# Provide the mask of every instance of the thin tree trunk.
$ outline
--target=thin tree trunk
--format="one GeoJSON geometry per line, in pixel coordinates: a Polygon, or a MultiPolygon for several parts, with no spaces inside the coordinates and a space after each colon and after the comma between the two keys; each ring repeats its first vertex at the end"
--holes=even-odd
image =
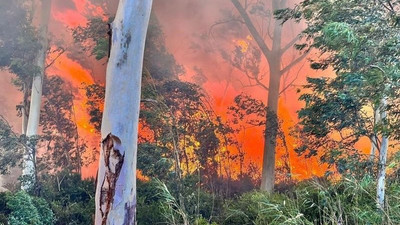
{"type": "Polygon", "coordinates": [[[268,97],[266,123],[264,138],[265,142],[264,142],[263,165],[262,169],[261,186],[261,191],[273,192],[275,181],[275,167],[276,143],[278,127],[278,101],[279,97],[280,77],[278,76],[274,76],[271,72],[268,97]]]}
{"type": "Polygon", "coordinates": [[[22,126],[21,134],[26,135],[27,126],[28,120],[28,114],[27,110],[28,106],[27,100],[28,102],[28,93],[27,86],[24,82],[23,89],[23,99],[21,108],[22,126]]]}
{"type": "MultiPolygon", "coordinates": [[[[382,134],[382,139],[380,148],[379,161],[378,167],[377,188],[377,203],[379,208],[383,210],[384,209],[385,191],[385,186],[386,168],[386,164],[387,156],[389,141],[388,137],[384,134],[382,134]]],[[[387,115],[386,114],[386,99],[383,99],[382,102],[380,112],[380,118],[383,122],[384,121],[387,115]]]]}
{"type": "MultiPolygon", "coordinates": [[[[267,58],[269,66],[270,77],[269,80],[269,86],[266,121],[264,144],[263,164],[261,182],[261,191],[273,192],[275,181],[275,164],[276,146],[278,127],[278,103],[280,91],[281,73],[281,59],[282,55],[281,50],[281,45],[282,27],[276,19],[274,25],[274,30],[272,44],[271,57],[267,58]]],[[[280,8],[278,3],[281,1],[274,0],[272,3],[273,10],[280,8]]]]}
{"type": "MultiPolygon", "coordinates": [[[[284,149],[285,149],[285,153],[282,158],[283,158],[284,162],[284,166],[287,172],[287,174],[285,176],[285,180],[291,181],[292,179],[292,173],[290,161],[290,155],[288,146],[285,135],[283,130],[282,130],[280,135],[282,140],[284,149]]],[[[278,129],[280,129],[279,127],[278,129]]]]}
{"type": "Polygon", "coordinates": [[[24,182],[21,189],[26,190],[32,187],[36,181],[35,157],[36,153],[36,141],[30,140],[29,139],[33,138],[38,134],[38,130],[40,117],[40,113],[42,93],[43,80],[45,72],[45,66],[46,54],[48,47],[48,40],[47,36],[48,30],[48,23],[50,16],[51,4],[51,0],[42,0],[41,3],[40,22],[39,27],[40,31],[39,35],[41,47],[38,53],[36,60],[36,64],[39,69],[39,74],[35,75],[32,82],[28,120],[26,130],[26,136],[28,137],[28,148],[24,156],[24,166],[22,172],[22,176],[32,179],[33,178],[32,182],[24,182]]]}
{"type": "Polygon", "coordinates": [[[107,67],[106,90],[105,101],[101,132],[103,140],[100,156],[95,200],[96,204],[95,225],[124,225],[136,223],[136,168],[139,114],[143,57],[146,34],[151,10],[152,0],[120,0],[115,19],[111,25],[112,31],[112,44],[110,56],[107,67]]]}
{"type": "MultiPolygon", "coordinates": [[[[376,149],[377,151],[378,145],[376,136],[375,132],[373,137],[371,137],[371,142],[370,159],[371,163],[373,163],[375,159],[376,149]]],[[[377,109],[375,110],[374,111],[374,126],[378,123],[380,122],[380,114],[378,109],[377,109]]]]}
{"type": "MultiPolygon", "coordinates": [[[[275,180],[275,163],[276,143],[278,124],[278,103],[280,91],[280,83],[281,76],[306,56],[304,55],[299,57],[288,64],[285,68],[281,68],[281,62],[283,53],[298,39],[296,38],[289,42],[286,46],[282,48],[282,24],[275,19],[273,24],[272,45],[271,50],[266,44],[262,36],[257,30],[251,20],[244,7],[240,4],[239,0],[230,0],[238,11],[252,36],[263,54],[267,60],[269,65],[269,74],[268,99],[267,106],[268,110],[266,118],[266,125],[264,137],[263,164],[262,171],[261,186],[260,188],[262,191],[273,192],[275,180]]],[[[272,11],[286,7],[286,0],[272,0],[272,11]]]]}

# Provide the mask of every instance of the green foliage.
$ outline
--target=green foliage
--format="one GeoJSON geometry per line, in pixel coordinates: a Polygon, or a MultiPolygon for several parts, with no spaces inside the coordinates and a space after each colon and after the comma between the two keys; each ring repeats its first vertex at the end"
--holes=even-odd
{"type": "Polygon", "coordinates": [[[295,200],[291,199],[284,195],[276,194],[271,195],[266,193],[258,192],[250,192],[244,194],[237,199],[228,202],[225,207],[225,219],[223,224],[253,224],[257,225],[272,224],[313,224],[303,216],[305,215],[300,212],[300,205],[295,200]]]}
{"type": "Polygon", "coordinates": [[[90,118],[89,122],[94,126],[96,131],[100,133],[103,107],[105,95],[105,88],[103,85],[99,84],[90,84],[92,85],[88,85],[84,86],[85,94],[87,98],[86,107],[87,105],[87,110],[89,114],[90,118]]]}
{"type": "Polygon", "coordinates": [[[387,206],[384,211],[378,210],[375,199],[376,192],[375,187],[376,183],[372,177],[366,176],[359,180],[345,178],[335,182],[319,179],[310,180],[299,183],[293,191],[282,194],[270,194],[259,192],[252,192],[246,193],[233,199],[228,200],[224,207],[224,212],[219,219],[220,224],[238,225],[249,224],[257,224],[261,225],[270,224],[319,224],[323,225],[334,224],[352,225],[361,224],[399,224],[399,212],[400,202],[398,196],[400,189],[399,183],[395,181],[387,186],[387,206]]]}
{"type": "Polygon", "coordinates": [[[0,192],[0,224],[7,224],[8,220],[8,217],[11,212],[7,205],[7,201],[9,197],[10,193],[8,192],[0,192]]]}
{"type": "Polygon", "coordinates": [[[36,197],[32,197],[32,201],[37,210],[43,224],[46,225],[54,224],[55,218],[55,216],[53,212],[50,208],[48,203],[42,198],[36,197]]]}
{"type": "Polygon", "coordinates": [[[87,51],[90,50],[92,56],[95,56],[96,59],[99,60],[108,56],[109,48],[109,38],[107,35],[108,27],[107,23],[112,22],[110,18],[109,21],[105,21],[101,18],[95,18],[97,17],[89,19],[85,27],[79,26],[73,31],[73,35],[75,42],[81,46],[83,51],[87,51]]]}
{"type": "Polygon", "coordinates": [[[26,193],[22,191],[21,191],[9,197],[7,204],[8,208],[10,208],[11,212],[9,216],[9,223],[14,225],[27,225],[31,224],[33,225],[37,225],[41,224],[39,214],[37,210],[33,204],[32,201],[31,197],[26,193]]]}
{"type": "Polygon", "coordinates": [[[75,114],[73,107],[73,101],[74,97],[65,81],[58,76],[51,76],[46,78],[43,89],[44,103],[43,109],[41,111],[41,119],[40,124],[42,128],[42,133],[41,140],[47,148],[45,153],[38,160],[37,170],[43,172],[66,170],[68,170],[80,173],[81,168],[85,163],[87,164],[93,161],[93,159],[88,158],[84,161],[82,156],[86,150],[85,142],[79,137],[77,129],[75,114]]]}
{"type": "Polygon", "coordinates": [[[173,164],[170,153],[169,148],[163,147],[148,143],[142,143],[144,144],[139,144],[138,149],[138,157],[137,162],[138,160],[137,168],[142,171],[143,175],[150,177],[156,177],[162,180],[167,180],[173,178],[170,170],[171,170],[173,164]]]}
{"type": "Polygon", "coordinates": [[[8,70],[12,73],[16,74],[18,78],[13,82],[20,88],[28,87],[33,77],[38,73],[38,69],[35,63],[36,54],[40,47],[36,29],[31,24],[31,16],[22,1],[13,1],[9,2],[3,1],[0,4],[0,14],[2,15],[2,19],[0,22],[2,29],[0,32],[0,68],[8,70]]]}
{"type": "Polygon", "coordinates": [[[20,191],[8,197],[7,206],[11,212],[8,219],[10,225],[49,225],[54,224],[54,215],[50,208],[45,200],[38,198],[34,198],[30,197],[25,191],[20,191]]]}
{"type": "Polygon", "coordinates": [[[9,173],[9,169],[14,167],[20,164],[25,149],[24,144],[25,138],[16,134],[12,129],[12,128],[4,118],[0,115],[0,173],[5,174],[9,173]]]}
{"type": "Polygon", "coordinates": [[[196,219],[193,224],[196,225],[219,225],[215,222],[209,223],[209,221],[203,218],[198,218],[200,219],[196,219]]]}
{"type": "Polygon", "coordinates": [[[158,200],[164,220],[169,224],[211,224],[216,224],[215,221],[220,213],[222,206],[222,199],[215,199],[215,196],[203,191],[198,188],[190,181],[187,184],[184,180],[185,189],[179,193],[174,193],[170,192],[170,188],[165,184],[157,179],[150,182],[154,184],[156,196],[155,196],[158,200]],[[190,185],[195,187],[187,187],[190,185]],[[207,220],[203,218],[210,218],[207,220]],[[208,222],[213,221],[215,222],[208,222]]]}
{"type": "Polygon", "coordinates": [[[43,175],[40,180],[40,196],[48,202],[49,202],[51,208],[55,215],[56,220],[55,225],[62,225],[73,224],[88,225],[93,224],[93,217],[95,206],[94,198],[95,196],[95,184],[94,180],[82,180],[79,174],[69,173],[67,170],[53,175],[43,175]]]}
{"type": "Polygon", "coordinates": [[[321,54],[319,58],[311,60],[311,67],[316,70],[331,68],[336,72],[336,78],[308,78],[306,87],[310,92],[303,93],[300,98],[307,105],[299,111],[300,125],[300,130],[299,138],[302,142],[302,146],[297,149],[298,154],[304,154],[308,157],[320,155],[322,161],[335,166],[340,173],[348,173],[352,176],[361,176],[366,172],[372,172],[374,162],[356,148],[355,143],[364,138],[370,139],[384,135],[390,138],[398,138],[398,118],[399,105],[397,100],[400,96],[398,90],[399,85],[400,53],[400,42],[398,38],[400,27],[390,22],[393,14],[397,14],[397,8],[392,6],[390,1],[384,2],[351,0],[343,1],[314,0],[301,2],[292,9],[287,9],[276,12],[277,17],[285,20],[292,18],[299,20],[303,19],[307,23],[307,27],[302,33],[303,38],[302,49],[308,50],[317,49],[321,54]],[[372,112],[387,112],[387,117],[383,120],[378,119],[372,112]],[[383,98],[387,103],[387,107],[382,107],[383,98]]]}
{"type": "Polygon", "coordinates": [[[299,202],[303,202],[304,207],[301,210],[305,217],[316,224],[399,224],[399,211],[396,211],[400,205],[399,199],[397,197],[400,187],[397,182],[389,183],[387,190],[387,204],[384,211],[377,209],[376,200],[376,184],[372,177],[366,176],[359,180],[346,178],[334,183],[325,181],[323,182],[315,180],[310,182],[306,182],[298,187],[296,193],[296,197],[299,202]]]}
{"type": "Polygon", "coordinates": [[[158,194],[157,196],[158,190],[155,182],[149,181],[150,182],[138,180],[137,183],[137,203],[138,201],[137,208],[137,220],[139,225],[144,225],[168,223],[167,222],[166,218],[163,216],[164,210],[158,194]]]}

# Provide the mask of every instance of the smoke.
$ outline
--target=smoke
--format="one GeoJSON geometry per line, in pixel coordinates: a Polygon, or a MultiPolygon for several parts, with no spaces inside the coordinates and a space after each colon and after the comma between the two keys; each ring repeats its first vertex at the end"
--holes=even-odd
{"type": "Polygon", "coordinates": [[[22,119],[17,116],[16,105],[20,103],[22,98],[22,93],[11,83],[12,79],[15,79],[15,76],[11,74],[4,71],[0,71],[0,86],[1,90],[0,95],[0,113],[8,122],[13,128],[14,132],[20,133],[22,125],[22,119]]]}
{"type": "MultiPolygon", "coordinates": [[[[249,38],[248,29],[236,20],[227,21],[226,18],[234,18],[238,14],[230,1],[204,0],[154,0],[153,11],[157,17],[165,35],[167,48],[174,56],[179,64],[183,65],[186,73],[179,78],[185,81],[196,82],[202,86],[210,97],[214,111],[224,119],[228,118],[227,107],[232,104],[234,97],[243,92],[247,93],[265,102],[267,98],[267,92],[259,87],[246,87],[247,80],[243,73],[234,68],[221,55],[222,50],[230,55],[238,41],[247,44],[254,42],[249,38]]],[[[98,147],[100,138],[94,135],[85,107],[85,97],[81,89],[83,83],[89,84],[105,80],[105,61],[98,61],[89,57],[89,53],[85,52],[73,43],[72,30],[78,26],[85,26],[90,17],[102,17],[106,19],[106,14],[112,15],[116,9],[118,1],[91,0],[53,0],[51,19],[49,27],[53,47],[60,46],[66,50],[64,54],[57,58],[47,71],[48,75],[59,75],[70,84],[75,97],[74,105],[80,135],[90,140],[89,147],[98,147]]],[[[0,101],[0,113],[4,115],[19,132],[20,119],[16,117],[15,106],[22,100],[22,95],[14,88],[10,82],[11,75],[1,72],[0,77],[1,86],[0,101]]],[[[241,133],[240,139],[246,152],[246,161],[261,163],[263,143],[263,128],[251,128],[241,133]]],[[[279,107],[281,119],[284,119],[284,130],[288,134],[289,130],[297,121],[296,111],[302,106],[297,100],[296,88],[289,88],[281,98],[279,107]]],[[[314,75],[307,65],[298,64],[289,74],[286,80],[288,83],[299,74],[295,84],[300,85],[305,83],[305,75],[314,75]]],[[[323,170],[313,171],[304,164],[294,161],[298,158],[293,153],[292,157],[296,172],[304,178],[323,170]]],[[[296,33],[302,29],[302,25],[293,24],[284,30],[284,43],[288,42],[296,33]]],[[[298,52],[290,50],[284,57],[285,64],[298,52]]],[[[95,175],[95,164],[94,168],[87,168],[84,172],[84,176],[95,175]]],[[[268,68],[264,58],[260,68],[265,72],[268,68]]],[[[295,140],[288,139],[291,150],[295,144],[295,140]]],[[[268,83],[268,74],[266,74],[264,83],[268,83]]],[[[52,55],[53,60],[58,56],[52,55]]],[[[262,24],[257,22],[258,27],[262,24]]]]}
{"type": "MultiPolygon", "coordinates": [[[[154,0],[153,9],[159,20],[166,37],[166,43],[168,48],[174,55],[178,62],[184,66],[186,73],[181,79],[201,84],[211,98],[213,107],[217,114],[221,115],[223,119],[227,119],[227,107],[232,104],[234,97],[243,92],[247,93],[255,98],[266,102],[268,92],[259,86],[248,87],[248,79],[243,73],[235,68],[221,56],[221,52],[229,56],[237,45],[247,48],[251,45],[256,46],[249,33],[247,28],[243,25],[239,16],[231,1],[202,0],[198,1],[176,0],[154,0]],[[200,68],[202,79],[197,80],[200,68]]],[[[293,172],[297,174],[296,179],[302,179],[317,175],[322,175],[325,169],[320,167],[316,161],[300,159],[293,150],[296,145],[296,140],[289,136],[290,131],[297,122],[297,111],[303,106],[298,100],[299,95],[297,91],[305,82],[306,76],[316,76],[315,72],[310,69],[308,64],[305,60],[294,67],[291,71],[282,78],[282,86],[288,85],[293,82],[292,86],[285,91],[280,98],[279,105],[279,117],[283,122],[282,127],[287,137],[287,144],[290,151],[290,155],[293,172]]],[[[239,137],[245,151],[247,162],[255,162],[260,166],[262,161],[262,153],[264,144],[262,127],[253,127],[242,132],[239,137]]],[[[282,46],[291,41],[304,28],[304,24],[289,23],[284,26],[282,38],[282,46]]],[[[283,56],[283,67],[300,54],[294,49],[290,49],[283,56]]],[[[260,67],[260,71],[264,76],[263,83],[268,86],[268,64],[262,56],[260,67]]],[[[269,21],[253,20],[257,28],[261,29],[269,21]]],[[[264,27],[262,33],[270,48],[272,39],[268,37],[268,32],[264,27]]],[[[278,158],[282,156],[284,150],[278,146],[278,158]]],[[[270,7],[270,1],[264,1],[267,11],[270,7]]]]}

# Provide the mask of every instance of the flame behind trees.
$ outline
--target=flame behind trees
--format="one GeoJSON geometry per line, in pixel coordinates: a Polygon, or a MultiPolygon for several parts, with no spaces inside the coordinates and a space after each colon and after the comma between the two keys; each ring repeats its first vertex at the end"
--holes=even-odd
{"type": "Polygon", "coordinates": [[[285,43],[283,32],[283,26],[279,20],[273,18],[273,11],[287,7],[287,0],[275,0],[271,1],[271,6],[267,6],[267,1],[259,1],[253,2],[247,1],[231,0],[232,3],[240,16],[232,15],[225,21],[245,26],[251,36],[245,45],[241,42],[237,43],[232,55],[222,50],[222,57],[227,61],[235,68],[244,73],[249,83],[242,85],[245,87],[252,87],[257,86],[268,92],[267,99],[267,113],[265,116],[265,123],[263,157],[261,190],[272,192],[274,188],[275,180],[276,149],[278,136],[284,138],[279,130],[278,109],[279,96],[293,84],[297,77],[292,78],[290,82],[286,84],[281,80],[286,81],[290,70],[293,68],[306,57],[305,53],[293,58],[285,66],[284,61],[285,54],[292,49],[298,39],[297,35],[285,43]],[[266,60],[268,67],[267,71],[262,71],[262,57],[266,60]],[[268,77],[268,82],[264,82],[266,74],[268,77]]]}

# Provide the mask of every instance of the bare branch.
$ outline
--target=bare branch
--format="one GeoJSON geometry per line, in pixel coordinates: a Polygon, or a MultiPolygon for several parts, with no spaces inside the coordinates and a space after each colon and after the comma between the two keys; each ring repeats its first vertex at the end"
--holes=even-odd
{"type": "Polygon", "coordinates": [[[297,72],[296,76],[295,77],[287,86],[282,89],[279,94],[281,94],[287,90],[288,88],[292,86],[295,81],[296,81],[299,76],[299,74],[302,68],[304,67],[305,63],[303,63],[303,64],[297,72]]]}
{"type": "Polygon", "coordinates": [[[56,60],[66,51],[65,49],[60,47],[60,48],[57,49],[52,52],[53,53],[57,52],[57,51],[59,52],[57,56],[53,59],[52,60],[49,64],[45,66],[45,69],[49,68],[52,64],[53,65],[56,60]]]}
{"type": "Polygon", "coordinates": [[[211,37],[212,35],[212,31],[216,26],[232,22],[239,22],[243,24],[244,24],[244,21],[241,20],[236,18],[230,18],[232,19],[222,20],[217,22],[210,26],[208,33],[211,37]]]}
{"type": "Polygon", "coordinates": [[[290,41],[287,45],[282,48],[282,53],[286,52],[289,48],[293,46],[300,38],[300,36],[298,35],[290,41]]]}
{"type": "Polygon", "coordinates": [[[292,67],[304,59],[309,53],[310,52],[306,52],[299,57],[291,62],[284,68],[280,71],[281,75],[285,73],[291,69],[292,67]]]}
{"type": "Polygon", "coordinates": [[[249,31],[253,37],[257,44],[260,48],[262,52],[267,59],[272,57],[271,55],[271,51],[268,47],[264,41],[264,40],[255,27],[249,16],[246,11],[242,6],[239,1],[240,0],[231,0],[231,1],[236,8],[243,19],[249,31]]]}
{"type": "Polygon", "coordinates": [[[269,89],[266,85],[262,83],[258,77],[259,76],[253,76],[248,73],[248,71],[240,69],[241,68],[237,68],[244,73],[249,80],[249,84],[250,86],[254,86],[258,85],[262,87],[264,89],[268,91],[269,89]],[[251,80],[253,80],[257,83],[256,85],[252,84],[251,80]]]}

